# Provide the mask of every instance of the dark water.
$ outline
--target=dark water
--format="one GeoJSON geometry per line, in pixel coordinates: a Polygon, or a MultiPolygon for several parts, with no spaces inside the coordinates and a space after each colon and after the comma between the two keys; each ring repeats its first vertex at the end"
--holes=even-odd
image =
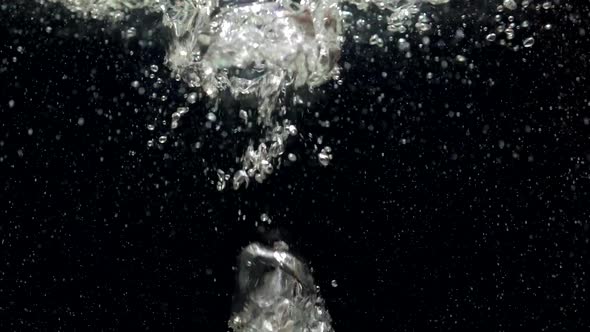
{"type": "Polygon", "coordinates": [[[75,19],[58,5],[41,6],[31,1],[8,1],[0,5],[0,202],[0,317],[1,331],[56,330],[159,330],[226,331],[234,288],[236,256],[247,243],[282,238],[309,261],[337,331],[507,331],[524,330],[571,331],[588,329],[590,212],[590,138],[588,32],[588,6],[566,1],[548,14],[534,14],[530,22],[552,23],[553,29],[537,36],[533,47],[515,52],[502,45],[482,45],[486,34],[478,29],[494,12],[478,13],[478,9],[455,2],[446,16],[441,8],[441,45],[434,36],[429,50],[415,51],[411,57],[348,43],[341,61],[352,63],[339,89],[329,85],[311,98],[311,107],[297,115],[302,133],[313,133],[314,138],[289,143],[300,159],[271,177],[264,185],[251,185],[247,190],[218,192],[214,184],[216,168],[232,168],[246,137],[224,138],[220,132],[204,127],[207,102],[198,102],[163,146],[148,149],[146,143],[167,129],[146,130],[160,106],[169,113],[183,102],[183,84],[166,78],[164,65],[157,74],[166,79],[157,90],[143,71],[164,58],[166,32],[153,29],[156,38],[147,38],[156,23],[145,19],[135,38],[126,39],[102,22],[75,19]],[[318,135],[335,151],[329,167],[320,166],[312,146],[318,135]],[[461,11],[469,14],[465,40],[453,41],[461,11]],[[151,100],[152,91],[167,91],[168,101],[151,100]],[[273,220],[270,226],[256,227],[262,212],[273,220]],[[148,91],[142,96],[130,83],[139,79],[148,91]],[[475,68],[453,61],[458,53],[466,56],[475,68]],[[436,56],[449,60],[447,69],[432,59],[436,56]],[[330,128],[323,128],[317,120],[331,120],[330,128]]]}

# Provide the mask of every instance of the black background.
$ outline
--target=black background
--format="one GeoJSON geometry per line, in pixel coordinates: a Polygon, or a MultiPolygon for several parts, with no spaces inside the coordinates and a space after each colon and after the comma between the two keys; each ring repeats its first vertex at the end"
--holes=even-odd
{"type": "Polygon", "coordinates": [[[158,22],[144,18],[135,38],[122,38],[119,30],[99,21],[74,18],[60,6],[8,0],[0,6],[0,236],[0,330],[159,330],[226,331],[233,291],[235,258],[242,246],[276,232],[310,262],[337,331],[514,330],[574,331],[588,329],[588,252],[590,236],[590,97],[588,43],[588,9],[573,2],[549,11],[528,11],[531,29],[518,33],[514,44],[535,33],[535,46],[517,51],[486,40],[482,26],[494,27],[492,9],[456,1],[438,12],[440,37],[432,36],[431,47],[418,50],[419,37],[412,35],[413,57],[405,58],[403,53],[348,43],[341,61],[353,65],[343,72],[344,83],[336,88],[332,82],[310,99],[311,107],[297,111],[302,138],[290,143],[300,160],[272,175],[267,183],[236,192],[215,190],[215,169],[235,167],[234,159],[242,150],[246,138],[224,139],[218,130],[203,127],[209,103],[200,100],[164,144],[148,149],[146,141],[169,131],[165,125],[148,132],[158,108],[165,110],[159,121],[169,118],[170,110],[183,103],[184,85],[171,79],[164,65],[166,31],[152,29],[158,22]],[[328,168],[319,165],[313,145],[319,135],[334,151],[334,159],[328,168]],[[142,73],[152,64],[160,65],[161,88],[142,73]],[[261,213],[268,213],[273,223],[265,228],[254,226],[261,213]],[[142,96],[130,83],[138,79],[148,91],[142,96]],[[466,39],[452,37],[464,21],[466,39]],[[170,97],[164,102],[149,97],[152,92],[170,97]],[[330,128],[323,128],[317,120],[331,120],[330,128]],[[467,57],[466,64],[454,60],[458,53],[467,57]],[[541,29],[546,22],[554,25],[550,31],[541,29]],[[445,69],[435,55],[449,62],[445,69]]]}

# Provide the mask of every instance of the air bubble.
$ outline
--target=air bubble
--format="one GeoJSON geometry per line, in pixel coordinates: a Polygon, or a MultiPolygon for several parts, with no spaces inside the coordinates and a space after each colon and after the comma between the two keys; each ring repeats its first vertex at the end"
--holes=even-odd
{"type": "Polygon", "coordinates": [[[318,159],[319,163],[323,166],[328,166],[332,157],[331,152],[331,148],[327,147],[324,147],[320,152],[318,155],[318,159]]]}
{"type": "Polygon", "coordinates": [[[510,40],[514,39],[514,30],[512,28],[508,28],[505,30],[506,36],[506,37],[509,41],[510,40]]]}
{"type": "Polygon", "coordinates": [[[197,93],[195,92],[190,93],[187,97],[187,102],[191,104],[194,104],[197,100],[197,93]]]}
{"type": "Polygon", "coordinates": [[[266,213],[262,213],[260,217],[260,219],[261,221],[269,224],[271,223],[271,219],[270,218],[266,213]]]}
{"type": "Polygon", "coordinates": [[[126,33],[126,37],[128,38],[132,38],[136,36],[137,34],[137,29],[135,27],[131,27],[127,29],[126,33]]]}
{"type": "Polygon", "coordinates": [[[515,0],[504,0],[503,2],[503,6],[508,9],[511,10],[515,10],[517,7],[517,2],[516,4],[515,0]]]}
{"type": "Polygon", "coordinates": [[[213,122],[215,122],[217,119],[216,115],[214,113],[210,112],[209,112],[206,117],[208,121],[213,122]]]}
{"type": "Polygon", "coordinates": [[[379,47],[383,47],[384,43],[382,38],[380,38],[377,34],[373,34],[375,35],[372,35],[369,41],[370,46],[371,45],[374,45],[379,47]]]}

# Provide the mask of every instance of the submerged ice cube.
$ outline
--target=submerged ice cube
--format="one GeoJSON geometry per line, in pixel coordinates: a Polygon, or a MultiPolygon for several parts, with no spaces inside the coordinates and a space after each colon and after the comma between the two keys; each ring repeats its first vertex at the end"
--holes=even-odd
{"type": "Polygon", "coordinates": [[[331,318],[318,294],[310,271],[302,261],[289,252],[288,246],[280,240],[272,248],[256,243],[251,244],[243,249],[239,257],[238,288],[234,298],[233,313],[229,323],[230,328],[235,332],[331,332],[331,318]]]}

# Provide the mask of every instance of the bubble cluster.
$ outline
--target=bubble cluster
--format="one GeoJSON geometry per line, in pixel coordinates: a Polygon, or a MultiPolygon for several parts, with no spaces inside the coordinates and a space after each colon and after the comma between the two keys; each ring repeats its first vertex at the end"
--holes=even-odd
{"type": "Polygon", "coordinates": [[[55,2],[59,2],[63,4],[71,10],[78,12],[86,16],[96,19],[108,18],[118,20],[125,18],[126,14],[131,10],[137,9],[156,10],[159,2],[159,0],[50,0],[55,2]]]}
{"type": "MultiPolygon", "coordinates": [[[[287,111],[284,104],[285,96],[288,91],[319,86],[339,75],[338,63],[346,29],[373,31],[370,22],[361,17],[351,25],[352,12],[343,8],[346,3],[362,11],[377,10],[387,25],[386,31],[403,33],[413,24],[412,17],[419,15],[415,27],[421,31],[429,31],[431,26],[428,17],[420,14],[419,5],[424,2],[435,5],[446,4],[449,0],[307,0],[300,1],[284,0],[271,1],[159,0],[128,1],[122,0],[57,0],[76,11],[91,13],[93,17],[120,17],[127,10],[137,8],[162,12],[164,25],[170,28],[174,36],[168,50],[165,62],[177,80],[182,79],[193,89],[198,90],[210,99],[220,98],[226,90],[233,99],[255,99],[255,111],[252,120],[244,109],[239,110],[239,116],[246,124],[254,120],[261,129],[260,139],[249,144],[241,159],[242,167],[232,176],[226,174],[218,175],[218,190],[226,189],[225,182],[232,179],[234,189],[248,186],[250,179],[261,183],[279,167],[287,138],[297,135],[297,127],[283,118],[287,111]]],[[[385,41],[377,30],[364,40],[377,47],[384,47],[385,41]]],[[[178,128],[180,118],[189,110],[183,107],[172,114],[170,128],[178,128]]],[[[318,157],[320,165],[327,165],[333,156],[324,148],[318,157]]],[[[194,104],[200,97],[194,90],[185,97],[188,104],[194,104]]],[[[149,77],[154,78],[159,69],[158,64],[151,64],[149,77]]],[[[209,123],[215,122],[218,116],[210,111],[206,117],[209,123]]],[[[400,39],[399,50],[408,49],[408,43],[400,39]]],[[[291,161],[297,160],[294,154],[286,157],[291,161]]],[[[158,142],[166,141],[161,136],[158,142]]],[[[138,87],[134,81],[131,86],[138,87]]]]}
{"type": "Polygon", "coordinates": [[[540,15],[553,9],[553,4],[549,1],[540,2],[528,0],[524,0],[520,2],[513,0],[505,0],[496,7],[496,13],[493,17],[494,27],[483,27],[483,31],[486,32],[485,39],[488,43],[504,46],[514,51],[517,51],[523,48],[532,48],[536,40],[542,32],[552,29],[553,25],[550,23],[545,23],[541,20],[536,20],[532,22],[528,19],[532,15],[540,15]]]}

